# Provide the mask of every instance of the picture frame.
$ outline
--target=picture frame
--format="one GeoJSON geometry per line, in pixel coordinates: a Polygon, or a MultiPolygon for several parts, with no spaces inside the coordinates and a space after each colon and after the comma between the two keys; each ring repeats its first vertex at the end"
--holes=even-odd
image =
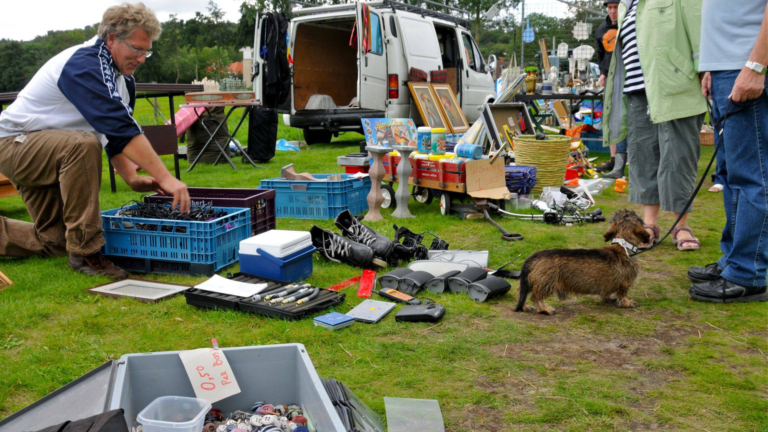
{"type": "Polygon", "coordinates": [[[438,107],[438,103],[434,92],[431,87],[430,83],[426,82],[408,82],[408,86],[412,97],[420,114],[425,126],[432,128],[445,128],[447,132],[450,131],[450,127],[442,112],[438,107]]]}
{"type": "Polygon", "coordinates": [[[453,90],[449,84],[445,83],[430,83],[438,103],[438,107],[441,111],[449,126],[452,133],[461,133],[465,132],[469,129],[469,125],[453,90]]]}

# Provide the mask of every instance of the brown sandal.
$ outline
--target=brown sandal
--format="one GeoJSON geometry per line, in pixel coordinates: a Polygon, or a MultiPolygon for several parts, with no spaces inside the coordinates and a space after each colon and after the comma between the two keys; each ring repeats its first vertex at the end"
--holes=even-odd
{"type": "Polygon", "coordinates": [[[651,237],[649,242],[636,247],[641,250],[645,250],[649,249],[653,246],[659,242],[660,236],[660,228],[658,225],[652,226],[644,224],[643,225],[644,228],[651,233],[651,237]]]}
{"type": "Polygon", "coordinates": [[[700,246],[699,240],[693,235],[690,227],[680,227],[673,230],[673,244],[677,245],[677,249],[680,251],[692,251],[699,250],[700,246]],[[690,239],[677,239],[678,233],[682,231],[690,234],[692,238],[690,239]]]}

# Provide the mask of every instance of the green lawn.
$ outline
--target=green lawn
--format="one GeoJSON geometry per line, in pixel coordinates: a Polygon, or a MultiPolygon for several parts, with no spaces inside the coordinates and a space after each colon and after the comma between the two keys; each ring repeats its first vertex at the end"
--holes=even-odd
{"type": "MultiPolygon", "coordinates": [[[[212,336],[224,347],[298,342],[305,345],[320,376],[339,378],[383,417],[383,396],[439,400],[448,431],[558,430],[563,431],[666,430],[750,431],[768,430],[768,353],[767,304],[712,305],[689,300],[686,268],[712,262],[719,257],[719,237],[724,219],[721,195],[706,192],[707,182],[697,201],[690,222],[703,247],[699,252],[679,253],[669,241],[641,257],[642,275],[629,294],[640,304],[637,309],[617,309],[589,296],[549,302],[560,312],[552,317],[513,312],[516,288],[499,300],[479,304],[462,295],[427,295],[446,307],[447,314],[440,324],[396,324],[392,314],[376,325],[359,324],[334,333],[313,327],[311,319],[291,323],[240,313],[203,310],[186,305],[183,295],[155,304],[100,298],[85,290],[108,280],[80,275],[68,269],[66,258],[17,260],[0,258],[0,267],[16,284],[0,292],[0,417],[7,416],[108,360],[129,353],[190,349],[208,346],[212,336]]],[[[600,247],[607,223],[555,227],[540,223],[498,219],[509,231],[524,233],[524,242],[502,243],[499,232],[485,221],[440,216],[438,204],[425,205],[411,202],[410,209],[418,218],[405,221],[391,218],[369,225],[391,237],[394,223],[419,231],[430,230],[449,242],[452,249],[490,250],[490,266],[499,266],[513,259],[517,268],[534,251],[555,247],[600,247]]],[[[360,135],[349,134],[299,153],[281,153],[257,170],[237,161],[237,172],[225,165],[196,167],[192,173],[183,172],[182,179],[190,186],[229,187],[257,187],[261,179],[279,176],[280,167],[293,162],[298,172],[340,173],[335,157],[357,150],[360,135]]],[[[316,255],[311,283],[326,287],[359,274],[360,270],[326,261],[316,255]]],[[[112,209],[141,196],[119,181],[117,194],[110,193],[105,162],[101,209],[112,209]]],[[[599,196],[599,205],[609,217],[617,208],[640,208],[627,203],[627,195],[608,191],[599,196]]],[[[29,220],[21,199],[14,197],[0,200],[1,215],[29,220]]],[[[314,224],[332,229],[332,221],[278,219],[278,229],[307,230],[314,224]]],[[[205,277],[149,276],[153,279],[194,285],[205,277]]],[[[345,290],[348,300],[336,309],[344,313],[359,303],[354,286],[345,290]]],[[[154,121],[147,104],[140,102],[137,112],[142,124],[154,121]]],[[[301,133],[281,126],[279,137],[297,139],[301,133]]],[[[700,165],[702,171],[713,151],[705,147],[700,165]]],[[[664,215],[661,228],[668,229],[672,217],[664,215]]],[[[245,129],[236,137],[245,144],[245,129]]],[[[172,157],[162,158],[171,170],[172,157]]]]}

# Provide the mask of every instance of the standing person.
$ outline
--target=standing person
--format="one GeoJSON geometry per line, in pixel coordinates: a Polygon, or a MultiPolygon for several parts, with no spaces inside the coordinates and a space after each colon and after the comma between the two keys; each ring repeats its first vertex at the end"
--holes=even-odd
{"type": "Polygon", "coordinates": [[[134,70],[151,55],[152,42],[160,37],[161,27],[154,13],[141,3],[124,4],[106,9],[96,37],[84,44],[72,47],[53,57],[38,71],[12,104],[0,114],[0,170],[19,191],[34,224],[0,217],[0,255],[15,257],[69,255],[69,264],[73,269],[91,275],[125,278],[127,273],[103,257],[99,251],[105,242],[99,205],[99,197],[102,169],[102,147],[119,174],[134,191],[167,193],[174,196],[173,207],[179,205],[182,212],[189,211],[189,196],[186,185],[172,176],[155,152],[132,115],[135,101],[134,70]],[[151,176],[138,176],[132,162],[146,171],[151,176]]]}
{"type": "MultiPolygon", "coordinates": [[[[618,34],[618,10],[619,0],[609,0],[603,3],[606,6],[608,14],[604,22],[598,27],[595,38],[597,47],[597,58],[601,74],[599,78],[599,83],[600,87],[604,87],[606,77],[608,73],[618,34]]],[[[610,145],[611,158],[609,162],[598,167],[596,171],[606,173],[604,177],[617,179],[623,177],[625,165],[627,160],[627,146],[626,139],[617,144],[610,145]]]]}
{"type": "MultiPolygon", "coordinates": [[[[700,131],[706,107],[697,73],[701,18],[701,2],[697,0],[671,0],[667,2],[656,2],[643,0],[621,0],[618,10],[619,35],[607,78],[603,119],[604,140],[606,144],[615,144],[626,138],[628,143],[630,186],[629,202],[643,204],[643,222],[652,239],[650,243],[641,247],[647,249],[660,239],[658,216],[660,209],[674,213],[675,218],[681,215],[695,188],[697,177],[697,165],[700,154],[700,131]]],[[[685,213],[673,231],[673,242],[680,251],[699,250],[700,244],[688,224],[688,214],[685,213]]]]}
{"type": "Polygon", "coordinates": [[[704,0],[701,53],[702,92],[711,97],[713,106],[713,122],[716,126],[715,135],[720,147],[717,152],[718,174],[723,182],[723,195],[726,219],[721,238],[721,258],[716,262],[703,267],[694,266],[689,269],[688,276],[693,283],[688,291],[694,300],[721,303],[767,301],[766,281],[768,265],[768,137],[768,81],[766,74],[768,63],[768,0],[731,0],[726,9],[716,0],[704,0]]]}

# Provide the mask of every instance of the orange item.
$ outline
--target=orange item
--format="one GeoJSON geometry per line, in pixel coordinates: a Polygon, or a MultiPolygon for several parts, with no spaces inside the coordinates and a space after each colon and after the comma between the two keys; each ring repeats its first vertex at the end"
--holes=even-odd
{"type": "Polygon", "coordinates": [[[615,187],[614,189],[616,192],[623,193],[625,188],[627,184],[627,181],[623,179],[616,179],[615,183],[615,187]]]}

